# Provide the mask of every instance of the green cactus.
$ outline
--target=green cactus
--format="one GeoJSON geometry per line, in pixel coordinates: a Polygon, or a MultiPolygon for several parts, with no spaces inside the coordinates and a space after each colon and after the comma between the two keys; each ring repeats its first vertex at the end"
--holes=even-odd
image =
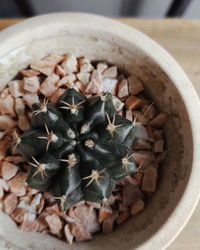
{"type": "Polygon", "coordinates": [[[83,199],[87,201],[92,201],[100,203],[105,203],[110,196],[115,186],[116,181],[132,173],[136,172],[136,166],[131,154],[131,148],[135,135],[135,124],[121,116],[117,114],[112,101],[112,95],[107,93],[87,99],[86,97],[72,88],[68,88],[60,98],[56,104],[48,103],[45,99],[43,103],[33,104],[33,115],[31,123],[31,129],[25,132],[22,136],[17,138],[16,143],[16,148],[29,163],[29,172],[27,182],[29,186],[44,192],[51,192],[59,204],[62,210],[65,210],[75,203],[83,199]]]}

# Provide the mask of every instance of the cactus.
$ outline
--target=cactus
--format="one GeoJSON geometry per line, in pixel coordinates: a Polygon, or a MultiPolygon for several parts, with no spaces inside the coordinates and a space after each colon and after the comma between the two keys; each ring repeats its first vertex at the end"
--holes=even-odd
{"type": "Polygon", "coordinates": [[[94,96],[88,99],[83,95],[72,88],[68,88],[59,99],[56,104],[46,102],[32,105],[33,115],[31,122],[31,128],[16,139],[16,149],[29,163],[27,183],[32,188],[37,189],[43,192],[47,191],[52,193],[62,210],[66,210],[75,203],[83,199],[87,201],[97,202],[102,204],[107,202],[115,186],[116,181],[132,173],[136,172],[136,166],[131,154],[131,148],[135,134],[136,125],[122,116],[118,115],[112,102],[112,94],[106,93],[99,96],[94,96]]]}

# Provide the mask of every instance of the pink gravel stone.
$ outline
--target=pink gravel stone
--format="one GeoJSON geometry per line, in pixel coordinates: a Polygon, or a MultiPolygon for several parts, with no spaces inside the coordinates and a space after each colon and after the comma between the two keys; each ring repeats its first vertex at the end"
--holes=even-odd
{"type": "Polygon", "coordinates": [[[81,72],[77,74],[77,77],[79,81],[80,81],[85,85],[86,85],[90,82],[89,81],[91,74],[87,72],[81,72]]]}
{"type": "Polygon", "coordinates": [[[43,230],[45,230],[49,227],[48,224],[45,219],[46,217],[46,216],[50,215],[46,212],[42,212],[41,215],[40,213],[36,220],[39,224],[39,226],[37,230],[39,232],[43,232],[43,230]]]}
{"type": "Polygon", "coordinates": [[[9,130],[16,126],[17,124],[16,120],[14,120],[9,116],[4,115],[0,115],[0,130],[6,131],[4,130],[9,130]]]}
{"type": "Polygon", "coordinates": [[[65,237],[67,241],[70,245],[73,243],[73,239],[74,237],[71,233],[69,226],[70,225],[65,225],[64,230],[65,237]]]}
{"type": "Polygon", "coordinates": [[[21,156],[16,156],[10,155],[12,156],[7,156],[4,160],[8,162],[11,162],[15,164],[17,164],[27,161],[21,156]]]}
{"type": "Polygon", "coordinates": [[[61,78],[65,76],[66,74],[66,73],[63,68],[59,65],[56,65],[55,73],[61,77],[61,78]]]}
{"type": "Polygon", "coordinates": [[[48,61],[42,60],[35,62],[30,65],[30,66],[32,69],[40,72],[47,76],[51,76],[49,75],[53,74],[56,64],[57,63],[53,62],[46,60],[48,61]]]}
{"type": "Polygon", "coordinates": [[[165,124],[166,120],[167,117],[165,113],[161,113],[159,114],[153,119],[149,122],[149,125],[154,127],[159,128],[163,126],[165,124]]]}
{"type": "Polygon", "coordinates": [[[26,193],[26,188],[27,184],[26,183],[27,173],[23,172],[19,172],[17,175],[8,181],[8,184],[10,188],[11,192],[15,193],[18,196],[24,196],[26,193]]]}
{"type": "Polygon", "coordinates": [[[142,191],[147,192],[154,192],[156,191],[157,177],[157,169],[155,167],[149,166],[150,167],[146,167],[144,171],[144,174],[142,182],[142,191]]]}
{"type": "Polygon", "coordinates": [[[155,139],[160,140],[158,139],[163,139],[164,130],[162,129],[155,129],[153,132],[153,137],[154,135],[155,139]]]}
{"type": "Polygon", "coordinates": [[[122,204],[125,206],[130,206],[136,202],[137,200],[143,197],[143,195],[138,186],[137,185],[133,185],[127,182],[123,189],[122,196],[122,204]]]}
{"type": "Polygon", "coordinates": [[[102,81],[102,87],[101,91],[104,92],[108,92],[112,94],[114,96],[115,96],[117,92],[117,88],[118,80],[116,79],[108,78],[104,78],[102,81]]]}
{"type": "Polygon", "coordinates": [[[135,139],[133,143],[133,149],[136,150],[146,150],[151,149],[152,145],[151,147],[151,143],[143,139],[135,139]]]}
{"type": "Polygon", "coordinates": [[[36,232],[39,226],[39,225],[38,221],[32,221],[24,220],[20,226],[19,227],[20,230],[27,232],[36,232]]]}
{"type": "Polygon", "coordinates": [[[77,67],[78,65],[76,57],[74,55],[68,54],[66,59],[63,61],[62,65],[61,65],[64,70],[66,74],[70,74],[74,72],[77,72],[77,67]]]}
{"type": "Polygon", "coordinates": [[[35,70],[29,69],[27,70],[21,70],[20,72],[23,76],[24,77],[32,77],[37,76],[41,73],[40,72],[35,70]]]}
{"type": "Polygon", "coordinates": [[[34,77],[24,78],[24,90],[32,93],[37,93],[38,89],[39,91],[40,82],[38,77],[36,76],[32,76],[34,77]]]}
{"type": "Polygon", "coordinates": [[[31,108],[32,106],[32,104],[37,103],[39,103],[39,98],[37,94],[35,93],[26,93],[25,95],[24,93],[23,99],[27,105],[31,108]]]}
{"type": "Polygon", "coordinates": [[[133,153],[133,159],[135,160],[136,164],[140,165],[141,163],[144,166],[149,163],[154,161],[155,160],[155,156],[152,152],[148,151],[144,151],[140,150],[142,151],[137,151],[133,153]]]}
{"type": "Polygon", "coordinates": [[[130,212],[128,211],[123,211],[125,212],[120,212],[117,218],[116,217],[116,222],[117,224],[121,224],[125,222],[130,216],[130,212]]]}
{"type": "Polygon", "coordinates": [[[112,66],[112,67],[107,68],[109,69],[104,70],[103,75],[105,78],[116,78],[117,76],[117,67],[116,66],[112,66]]]}
{"type": "Polygon", "coordinates": [[[142,83],[138,78],[134,76],[130,76],[127,80],[128,80],[129,88],[130,95],[131,94],[136,95],[140,93],[140,92],[144,90],[143,84],[142,83]]]}
{"type": "Polygon", "coordinates": [[[15,165],[9,162],[4,161],[1,166],[1,173],[2,177],[6,180],[8,180],[15,176],[18,170],[18,167],[15,165]]]}
{"type": "Polygon", "coordinates": [[[53,75],[48,76],[43,82],[40,87],[40,89],[39,89],[42,94],[46,97],[50,97],[58,88],[59,76],[55,74],[51,74],[53,75]]]}
{"type": "Polygon", "coordinates": [[[51,233],[54,234],[58,236],[60,236],[62,227],[62,223],[58,215],[54,214],[47,216],[45,219],[48,224],[50,228],[51,233]]]}
{"type": "Polygon", "coordinates": [[[132,95],[130,95],[127,99],[125,103],[125,104],[127,108],[127,109],[132,110],[138,109],[138,108],[142,106],[143,100],[139,98],[132,95]]]}
{"type": "Polygon", "coordinates": [[[66,57],[62,55],[52,54],[50,54],[43,59],[45,61],[55,62],[54,63],[56,64],[61,63],[66,57]]]}
{"type": "Polygon", "coordinates": [[[153,119],[156,115],[157,113],[155,106],[153,104],[147,105],[149,104],[144,104],[146,105],[143,105],[141,110],[145,117],[149,120],[153,119]]]}
{"type": "Polygon", "coordinates": [[[74,212],[76,216],[80,219],[80,221],[84,226],[89,233],[93,233],[100,230],[100,225],[97,219],[97,215],[95,210],[91,207],[89,207],[85,205],[81,206],[79,206],[74,209],[74,212]]]}
{"type": "Polygon", "coordinates": [[[165,160],[167,153],[167,151],[163,151],[165,152],[159,153],[156,157],[155,161],[158,165],[159,164],[165,160]]]}
{"type": "Polygon", "coordinates": [[[131,214],[133,215],[137,214],[143,210],[145,205],[144,201],[140,199],[136,202],[136,203],[132,205],[131,210],[131,214]]]}
{"type": "Polygon", "coordinates": [[[112,99],[114,105],[116,110],[118,111],[122,110],[123,106],[124,108],[124,103],[118,98],[115,96],[113,96],[112,99]]]}
{"type": "Polygon", "coordinates": [[[76,241],[80,242],[82,241],[91,240],[92,238],[92,237],[91,233],[88,232],[82,223],[77,223],[79,222],[70,224],[70,228],[71,234],[75,237],[76,241]]]}
{"type": "Polygon", "coordinates": [[[0,94],[0,98],[4,99],[5,98],[10,94],[9,88],[5,88],[5,90],[4,88],[0,94]]]}
{"type": "Polygon", "coordinates": [[[0,201],[4,195],[4,190],[2,184],[0,182],[0,201]]]}
{"type": "Polygon", "coordinates": [[[84,57],[80,58],[79,57],[78,61],[80,69],[80,72],[91,72],[94,68],[90,62],[91,61],[84,57]]]}
{"type": "Polygon", "coordinates": [[[19,208],[17,207],[13,212],[11,215],[12,219],[18,223],[22,223],[24,219],[25,215],[27,212],[24,208],[19,208]]]}
{"type": "Polygon", "coordinates": [[[25,115],[20,115],[18,118],[18,127],[23,131],[27,131],[30,127],[30,123],[28,117],[25,115]]]}
{"type": "Polygon", "coordinates": [[[51,103],[57,103],[57,102],[59,98],[65,91],[65,89],[59,88],[51,95],[50,100],[51,103]]]}
{"type": "Polygon", "coordinates": [[[126,110],[126,119],[131,120],[129,121],[133,121],[133,115],[131,110],[126,110]]]}
{"type": "Polygon", "coordinates": [[[94,94],[92,93],[96,94],[94,93],[100,93],[101,91],[101,86],[102,88],[101,83],[96,82],[98,81],[93,80],[92,79],[85,90],[85,93],[94,94]]]}
{"type": "Polygon", "coordinates": [[[23,81],[21,80],[14,80],[10,82],[9,85],[9,90],[11,94],[14,98],[18,97],[22,97],[24,94],[23,85],[23,81]]]}
{"type": "Polygon", "coordinates": [[[19,115],[25,115],[25,106],[24,102],[22,98],[16,98],[15,101],[15,110],[18,116],[19,115]]]}
{"type": "Polygon", "coordinates": [[[162,153],[164,150],[164,140],[157,140],[156,142],[155,140],[153,151],[156,153],[162,153]]]}
{"type": "Polygon", "coordinates": [[[127,80],[125,79],[124,79],[119,83],[118,90],[118,97],[121,98],[127,97],[129,95],[128,84],[127,80]]]}
{"type": "Polygon", "coordinates": [[[78,88],[79,91],[84,92],[85,92],[85,90],[87,86],[83,84],[83,83],[79,81],[75,81],[75,87],[78,88]]]}
{"type": "Polygon", "coordinates": [[[98,220],[100,223],[109,217],[113,212],[111,208],[101,207],[99,211],[98,218],[98,220]]]}
{"type": "Polygon", "coordinates": [[[73,87],[74,82],[76,79],[76,78],[75,74],[70,74],[63,77],[63,78],[59,80],[58,85],[60,87],[64,85],[70,87],[72,85],[73,87]]]}
{"type": "Polygon", "coordinates": [[[3,203],[3,207],[4,211],[8,214],[12,214],[16,208],[18,203],[18,199],[16,195],[17,194],[11,193],[9,194],[7,194],[4,198],[3,203]]]}
{"type": "Polygon", "coordinates": [[[111,216],[104,220],[102,225],[103,233],[107,234],[113,232],[114,227],[114,223],[118,215],[118,213],[116,210],[111,216]]]}
{"type": "Polygon", "coordinates": [[[108,67],[108,65],[104,63],[98,63],[97,66],[97,70],[99,70],[102,74],[108,67]]]}
{"type": "Polygon", "coordinates": [[[13,117],[17,116],[15,115],[14,104],[14,98],[10,95],[9,94],[6,98],[2,99],[0,99],[0,111],[1,115],[8,115],[12,117],[13,117]]]}

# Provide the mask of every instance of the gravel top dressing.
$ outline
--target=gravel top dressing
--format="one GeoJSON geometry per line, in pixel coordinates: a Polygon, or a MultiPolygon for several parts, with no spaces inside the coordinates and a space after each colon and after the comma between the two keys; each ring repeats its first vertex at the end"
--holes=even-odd
{"type": "Polygon", "coordinates": [[[145,93],[142,80],[132,75],[124,75],[116,66],[101,62],[93,62],[84,57],[77,58],[71,54],[63,55],[56,55],[52,54],[41,60],[34,62],[20,72],[6,87],[0,94],[0,207],[3,211],[11,216],[21,230],[29,232],[38,232],[49,233],[65,240],[71,245],[74,241],[80,241],[91,240],[96,233],[111,233],[117,225],[124,223],[127,219],[143,211],[150,198],[156,190],[160,164],[166,156],[164,131],[163,127],[167,119],[166,114],[158,112],[155,101],[149,99],[145,93]]]}

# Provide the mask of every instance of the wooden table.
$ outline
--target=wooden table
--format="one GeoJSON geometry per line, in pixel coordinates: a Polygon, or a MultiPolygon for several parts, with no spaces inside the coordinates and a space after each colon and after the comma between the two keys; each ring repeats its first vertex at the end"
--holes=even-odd
{"type": "MultiPolygon", "coordinates": [[[[171,53],[178,62],[183,68],[188,75],[200,97],[200,28],[200,21],[192,20],[170,19],[160,20],[156,19],[152,20],[137,19],[127,18],[122,18],[118,20],[129,25],[142,31],[155,40],[171,53]]],[[[196,210],[186,227],[178,237],[167,250],[200,250],[200,203],[196,210]]],[[[20,21],[20,19],[0,19],[0,30],[16,22],[20,21]]]]}

